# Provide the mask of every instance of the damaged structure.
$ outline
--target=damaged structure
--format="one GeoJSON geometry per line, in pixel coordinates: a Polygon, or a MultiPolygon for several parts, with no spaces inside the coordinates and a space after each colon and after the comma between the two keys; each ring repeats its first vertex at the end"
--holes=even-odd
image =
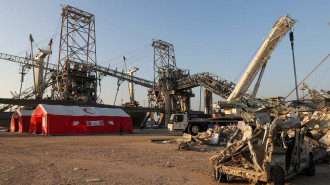
{"type": "Polygon", "coordinates": [[[269,114],[263,112],[249,113],[250,117],[245,117],[245,121],[254,127],[253,133],[249,136],[228,145],[225,150],[221,151],[220,154],[215,156],[210,159],[214,172],[214,179],[219,182],[225,182],[232,179],[241,178],[248,180],[255,183],[259,181],[277,184],[284,184],[285,179],[289,178],[305,170],[308,175],[315,175],[314,160],[325,156],[325,149],[321,146],[317,146],[313,148],[310,142],[316,142],[311,138],[307,139],[307,135],[306,127],[302,127],[298,118],[291,118],[286,120],[282,120],[277,118],[271,121],[269,114]]]}

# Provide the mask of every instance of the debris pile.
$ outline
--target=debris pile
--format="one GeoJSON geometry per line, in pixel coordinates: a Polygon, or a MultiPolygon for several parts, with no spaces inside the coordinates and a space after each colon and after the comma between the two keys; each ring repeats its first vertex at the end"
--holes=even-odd
{"type": "Polygon", "coordinates": [[[314,140],[312,134],[307,131],[307,127],[300,124],[300,120],[294,116],[288,114],[286,120],[276,118],[272,119],[267,112],[256,112],[254,113],[246,113],[245,122],[249,123],[249,125],[242,124],[238,124],[238,129],[243,133],[240,140],[238,139],[234,140],[235,135],[231,138],[234,142],[228,142],[227,147],[217,155],[213,156],[210,160],[214,174],[214,179],[219,182],[224,182],[232,179],[243,178],[255,183],[258,181],[283,184],[278,181],[284,182],[285,179],[298,173],[299,171],[306,170],[308,175],[315,175],[314,161],[321,159],[326,155],[324,147],[320,145],[320,141],[323,137],[327,137],[323,143],[326,145],[329,137],[328,133],[321,138],[318,142],[314,140]],[[250,125],[253,125],[253,131],[250,125]]]}
{"type": "Polygon", "coordinates": [[[330,156],[330,134],[329,130],[330,126],[330,112],[328,111],[316,111],[312,114],[306,114],[303,119],[302,124],[302,125],[306,126],[307,129],[311,130],[312,137],[318,142],[318,144],[322,145],[327,148],[328,155],[330,156]]]}
{"type": "Polygon", "coordinates": [[[197,134],[199,135],[193,136],[192,136],[188,134],[184,134],[183,138],[191,137],[190,138],[192,139],[183,139],[179,144],[178,150],[188,150],[196,146],[203,145],[224,146],[228,145],[226,144],[237,140],[241,140],[248,131],[248,127],[243,126],[230,125],[226,125],[228,126],[218,126],[213,129],[214,128],[210,128],[205,132],[201,132],[197,134]]]}

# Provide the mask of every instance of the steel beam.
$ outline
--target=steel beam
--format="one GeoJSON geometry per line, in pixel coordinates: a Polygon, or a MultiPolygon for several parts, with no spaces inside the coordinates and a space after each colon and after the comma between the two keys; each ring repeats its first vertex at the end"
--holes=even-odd
{"type": "Polygon", "coordinates": [[[164,112],[164,110],[162,109],[153,108],[145,107],[124,107],[111,105],[83,102],[72,101],[58,100],[46,100],[22,99],[21,99],[20,99],[0,98],[0,104],[9,104],[13,105],[30,106],[35,106],[35,107],[40,104],[62,105],[83,106],[103,107],[106,108],[120,108],[124,110],[129,113],[130,112],[164,112]]]}

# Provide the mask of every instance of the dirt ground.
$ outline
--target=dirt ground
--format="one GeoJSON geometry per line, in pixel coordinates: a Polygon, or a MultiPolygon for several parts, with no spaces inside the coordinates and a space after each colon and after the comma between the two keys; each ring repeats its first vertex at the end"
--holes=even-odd
{"type": "MultiPolygon", "coordinates": [[[[211,178],[209,158],[218,152],[214,150],[210,151],[177,151],[177,144],[162,144],[150,142],[150,138],[178,138],[182,137],[182,133],[170,133],[165,130],[135,130],[135,134],[130,135],[126,134],[121,136],[117,134],[105,135],[61,136],[46,136],[0,132],[0,184],[114,184],[216,184],[211,178]],[[101,181],[99,182],[88,182],[90,181],[101,181]]],[[[298,175],[288,181],[288,184],[330,184],[330,166],[326,164],[316,166],[316,176],[310,177],[303,174],[298,175]]],[[[239,184],[235,182],[233,184],[239,184]]]]}

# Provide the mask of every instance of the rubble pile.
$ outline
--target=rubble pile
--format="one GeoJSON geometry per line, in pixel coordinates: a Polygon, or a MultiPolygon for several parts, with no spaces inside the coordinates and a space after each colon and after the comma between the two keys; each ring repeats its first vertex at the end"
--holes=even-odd
{"type": "Polygon", "coordinates": [[[244,137],[245,127],[239,127],[235,125],[229,125],[227,126],[218,126],[213,129],[214,128],[210,128],[205,132],[201,132],[197,134],[199,135],[193,136],[186,134],[184,134],[184,138],[187,138],[187,135],[191,138],[187,141],[183,141],[179,143],[179,150],[188,150],[195,146],[204,145],[225,146],[228,144],[226,143],[232,143],[233,141],[240,140],[244,137]]]}
{"type": "Polygon", "coordinates": [[[325,148],[320,143],[328,146],[329,136],[328,132],[317,141],[313,139],[312,134],[308,131],[306,126],[302,126],[299,119],[291,115],[287,115],[288,119],[285,120],[277,118],[271,119],[267,113],[249,113],[247,123],[252,118],[254,122],[249,124],[254,126],[252,131],[252,127],[244,123],[238,123],[237,129],[243,133],[240,140],[235,138],[235,133],[231,139],[234,142],[228,142],[227,147],[217,155],[213,156],[210,160],[214,174],[214,179],[219,182],[225,182],[233,178],[242,178],[255,183],[258,181],[267,182],[275,182],[275,184],[282,184],[277,182],[278,179],[283,180],[298,173],[300,171],[306,170],[308,175],[315,175],[314,161],[325,159],[325,148]],[[281,172],[280,177],[276,176],[281,172]]]}
{"type": "Polygon", "coordinates": [[[322,145],[327,148],[328,155],[330,156],[330,134],[329,130],[330,126],[330,112],[328,111],[316,111],[311,115],[305,115],[302,122],[302,125],[306,126],[310,131],[311,129],[311,133],[314,139],[321,145],[322,145]]]}

